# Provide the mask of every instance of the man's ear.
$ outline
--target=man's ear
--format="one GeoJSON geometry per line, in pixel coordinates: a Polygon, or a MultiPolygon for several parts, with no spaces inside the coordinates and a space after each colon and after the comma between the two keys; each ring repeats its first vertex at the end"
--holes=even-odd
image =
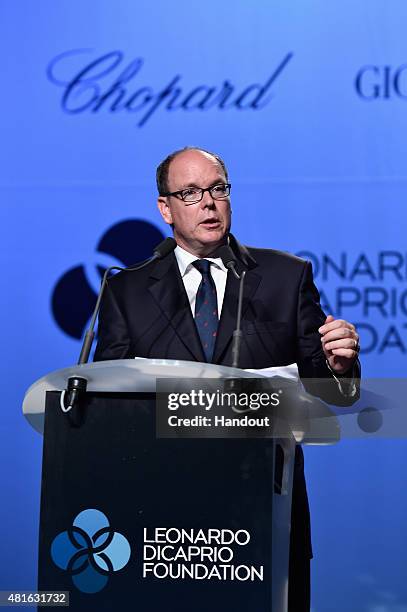
{"type": "Polygon", "coordinates": [[[159,210],[163,219],[167,224],[172,225],[173,222],[172,217],[171,211],[168,202],[168,197],[164,196],[159,196],[157,202],[159,210]]]}

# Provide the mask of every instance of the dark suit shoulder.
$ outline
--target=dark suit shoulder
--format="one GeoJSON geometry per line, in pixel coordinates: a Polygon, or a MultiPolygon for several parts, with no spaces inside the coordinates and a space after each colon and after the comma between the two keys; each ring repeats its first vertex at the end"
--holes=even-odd
{"type": "Polygon", "coordinates": [[[296,270],[301,273],[308,262],[304,259],[287,252],[279,250],[253,247],[247,246],[246,248],[250,255],[256,262],[259,266],[271,266],[269,265],[277,266],[286,270],[292,271],[296,270]]]}
{"type": "Polygon", "coordinates": [[[140,270],[124,270],[112,276],[108,279],[108,287],[115,293],[120,293],[130,287],[134,289],[138,287],[143,291],[151,276],[154,276],[157,269],[157,266],[162,267],[164,262],[165,267],[169,267],[173,262],[174,258],[172,254],[159,261],[156,260],[152,261],[140,270]]]}

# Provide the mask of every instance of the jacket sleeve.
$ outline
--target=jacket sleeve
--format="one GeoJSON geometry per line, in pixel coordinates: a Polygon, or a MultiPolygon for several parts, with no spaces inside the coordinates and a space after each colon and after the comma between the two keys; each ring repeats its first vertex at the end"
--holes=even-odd
{"type": "Polygon", "coordinates": [[[99,315],[98,332],[98,341],[94,357],[94,361],[99,361],[130,358],[135,356],[131,354],[131,343],[129,335],[128,326],[125,318],[109,285],[106,286],[99,315]]]}
{"type": "Polygon", "coordinates": [[[349,406],[359,399],[360,393],[360,364],[358,360],[354,364],[353,371],[346,374],[342,385],[338,383],[338,376],[334,376],[328,365],[322,348],[321,339],[318,329],[325,322],[326,316],[320,305],[320,296],[313,280],[312,267],[310,262],[306,261],[300,283],[298,295],[297,324],[297,360],[300,376],[307,391],[330,403],[340,406],[349,406]],[[350,387],[347,380],[354,378],[354,394],[347,393],[346,389],[350,387]]]}

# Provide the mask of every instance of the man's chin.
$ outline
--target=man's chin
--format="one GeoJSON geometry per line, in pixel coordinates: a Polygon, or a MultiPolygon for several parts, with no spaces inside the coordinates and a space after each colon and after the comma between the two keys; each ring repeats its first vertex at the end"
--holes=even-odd
{"type": "Polygon", "coordinates": [[[223,231],[206,230],[204,234],[199,236],[199,240],[203,248],[207,247],[212,250],[214,250],[223,244],[227,242],[227,234],[223,231]]]}
{"type": "Polygon", "coordinates": [[[181,236],[177,236],[174,232],[174,236],[178,244],[187,251],[199,257],[205,257],[210,255],[218,248],[227,242],[227,238],[228,232],[220,231],[211,231],[205,230],[204,232],[200,232],[192,239],[187,240],[181,236]]]}
{"type": "Polygon", "coordinates": [[[199,233],[199,239],[204,243],[211,243],[220,242],[224,240],[228,232],[223,229],[225,228],[221,227],[201,226],[199,233]]]}

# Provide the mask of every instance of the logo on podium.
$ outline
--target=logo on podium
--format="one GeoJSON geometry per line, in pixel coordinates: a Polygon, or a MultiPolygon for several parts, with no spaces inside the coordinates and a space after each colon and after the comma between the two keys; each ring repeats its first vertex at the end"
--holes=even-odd
{"type": "Polygon", "coordinates": [[[131,550],[130,545],[126,537],[111,528],[107,517],[100,511],[96,509],[86,509],[77,515],[69,529],[58,534],[54,539],[51,546],[51,558],[60,569],[67,571],[71,574],[73,583],[79,591],[91,594],[101,591],[106,585],[110,574],[120,570],[126,566],[130,558],[131,550]]]}

